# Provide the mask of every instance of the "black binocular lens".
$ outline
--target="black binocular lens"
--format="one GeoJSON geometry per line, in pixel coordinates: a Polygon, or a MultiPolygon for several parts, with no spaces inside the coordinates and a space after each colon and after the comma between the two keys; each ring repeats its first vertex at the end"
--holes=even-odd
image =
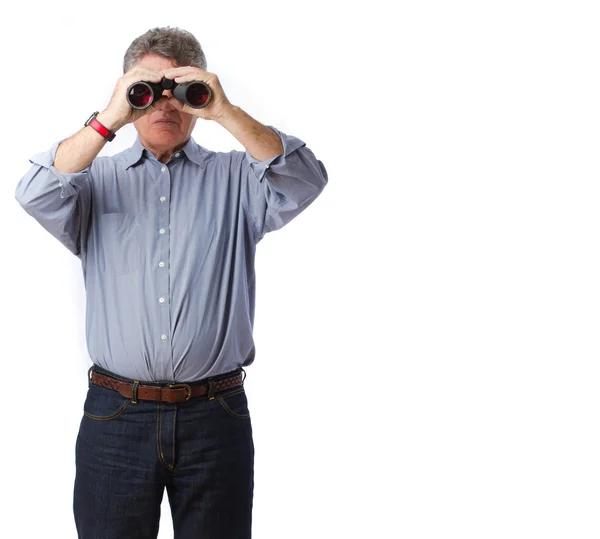
{"type": "Polygon", "coordinates": [[[131,106],[137,109],[145,109],[153,102],[153,91],[151,87],[145,83],[141,82],[130,86],[127,96],[128,101],[131,106]]]}
{"type": "Polygon", "coordinates": [[[187,89],[185,94],[187,102],[193,107],[196,108],[200,108],[206,105],[210,97],[210,90],[206,84],[202,83],[191,82],[187,89]]]}
{"type": "Polygon", "coordinates": [[[127,91],[127,100],[131,107],[138,109],[144,109],[148,107],[155,101],[162,98],[163,90],[171,90],[175,98],[193,108],[202,108],[208,105],[212,96],[210,88],[207,84],[201,81],[193,81],[179,84],[170,79],[163,78],[160,83],[148,82],[142,81],[131,84],[127,91]]]}

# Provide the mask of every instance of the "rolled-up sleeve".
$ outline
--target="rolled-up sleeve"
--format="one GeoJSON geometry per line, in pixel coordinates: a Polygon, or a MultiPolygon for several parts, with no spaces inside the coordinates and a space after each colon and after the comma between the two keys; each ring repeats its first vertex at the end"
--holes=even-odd
{"type": "Polygon", "coordinates": [[[33,164],[28,172],[19,180],[15,192],[15,198],[27,213],[33,217],[51,234],[81,260],[85,247],[91,202],[90,170],[93,164],[76,173],[63,173],[52,167],[61,140],[55,143],[48,151],[36,154],[28,160],[33,164]]]}
{"type": "Polygon", "coordinates": [[[323,190],[328,181],[327,172],[323,164],[306,145],[303,141],[296,137],[288,135],[271,126],[267,126],[277,133],[283,143],[283,153],[267,160],[259,162],[246,150],[241,166],[242,180],[246,182],[242,194],[254,234],[255,243],[261,240],[265,233],[280,229],[310,205],[323,190]]]}

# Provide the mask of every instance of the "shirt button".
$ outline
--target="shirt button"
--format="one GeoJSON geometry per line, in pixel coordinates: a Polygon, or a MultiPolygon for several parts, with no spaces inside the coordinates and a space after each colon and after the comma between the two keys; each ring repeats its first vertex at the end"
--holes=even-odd
{"type": "Polygon", "coordinates": [[[159,262],[159,267],[162,267],[160,268],[164,267],[164,262],[160,261],[162,262],[159,262]]]}
{"type": "Polygon", "coordinates": [[[164,234],[165,233],[165,229],[161,228],[159,231],[160,234],[164,234]]]}
{"type": "Polygon", "coordinates": [[[165,300],[162,296],[160,299],[159,297],[159,302],[162,303],[164,303],[165,300]]]}
{"type": "Polygon", "coordinates": [[[161,172],[165,172],[166,168],[167,167],[162,167],[161,170],[161,172]]]}
{"type": "Polygon", "coordinates": [[[163,335],[162,333],[161,338],[163,341],[167,339],[167,337],[164,333],[163,335]]]}
{"type": "Polygon", "coordinates": [[[179,157],[180,155],[180,153],[176,153],[175,156],[175,157],[179,157]]]}
{"type": "Polygon", "coordinates": [[[160,199],[161,202],[165,202],[166,198],[163,196],[161,196],[160,199]]]}

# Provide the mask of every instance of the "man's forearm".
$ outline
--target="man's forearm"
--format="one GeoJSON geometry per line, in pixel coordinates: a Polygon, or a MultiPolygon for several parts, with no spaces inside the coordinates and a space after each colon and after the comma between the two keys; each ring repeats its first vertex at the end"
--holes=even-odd
{"type": "MultiPolygon", "coordinates": [[[[71,173],[80,172],[93,161],[107,142],[104,138],[91,127],[89,126],[83,128],[72,136],[62,142],[58,147],[53,164],[54,168],[60,172],[67,173],[71,173]]],[[[109,116],[103,112],[97,116],[98,121],[104,125],[109,129],[116,131],[121,126],[109,116]]]]}
{"type": "Polygon", "coordinates": [[[259,161],[263,161],[282,154],[284,150],[281,140],[277,134],[273,130],[257,121],[249,115],[238,106],[231,106],[225,114],[219,119],[215,120],[232,134],[246,149],[253,157],[259,161]]]}

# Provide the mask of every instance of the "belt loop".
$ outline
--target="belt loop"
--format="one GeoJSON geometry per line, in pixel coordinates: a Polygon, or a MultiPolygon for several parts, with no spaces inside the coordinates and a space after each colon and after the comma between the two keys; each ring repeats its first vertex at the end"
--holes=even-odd
{"type": "Polygon", "coordinates": [[[208,399],[210,400],[214,400],[214,389],[215,383],[213,378],[212,377],[208,379],[208,399]]]}
{"type": "Polygon", "coordinates": [[[137,404],[137,397],[139,382],[134,380],[132,386],[132,402],[133,404],[137,404]]]}
{"type": "Polygon", "coordinates": [[[92,387],[91,386],[91,372],[93,369],[94,365],[92,363],[92,365],[88,370],[87,376],[88,378],[88,388],[92,387]]]}
{"type": "Polygon", "coordinates": [[[241,372],[242,371],[244,376],[243,377],[242,382],[242,386],[244,381],[245,380],[246,376],[247,375],[245,370],[244,370],[242,366],[241,368],[241,372]]]}

